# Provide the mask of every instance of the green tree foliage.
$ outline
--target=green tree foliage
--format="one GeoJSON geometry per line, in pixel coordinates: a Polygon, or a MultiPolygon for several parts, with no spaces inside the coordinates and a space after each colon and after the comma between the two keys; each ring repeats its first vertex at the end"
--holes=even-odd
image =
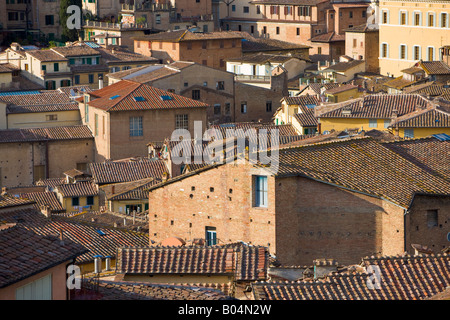
{"type": "Polygon", "coordinates": [[[60,9],[59,16],[61,25],[62,35],[61,37],[63,42],[68,41],[74,41],[78,40],[78,32],[82,30],[73,29],[69,29],[67,26],[67,20],[71,15],[71,13],[67,13],[67,8],[72,5],[80,6],[79,7],[81,13],[82,4],[82,0],[61,0],[60,3],[60,9]]]}

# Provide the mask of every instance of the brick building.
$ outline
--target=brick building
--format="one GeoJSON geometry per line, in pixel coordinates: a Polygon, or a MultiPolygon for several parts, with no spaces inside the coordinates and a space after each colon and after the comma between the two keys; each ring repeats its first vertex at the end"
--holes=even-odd
{"type": "MultiPolygon", "coordinates": [[[[205,167],[174,178],[150,188],[149,235],[151,240],[158,242],[174,235],[188,241],[197,238],[207,238],[213,236],[219,244],[240,240],[254,244],[267,246],[284,264],[306,264],[315,259],[324,257],[336,259],[342,263],[356,263],[364,256],[376,253],[394,255],[409,250],[406,240],[413,231],[407,221],[412,218],[411,211],[419,217],[429,211],[440,221],[448,220],[450,188],[447,180],[433,174],[369,138],[365,138],[280,150],[278,171],[273,171],[275,167],[230,163],[205,167]],[[164,206],[152,205],[164,202],[164,206]]],[[[439,237],[422,244],[439,248],[448,242],[441,232],[439,237]]],[[[420,224],[418,233],[424,240],[436,231],[420,224]]]]}
{"type": "Polygon", "coordinates": [[[379,32],[378,28],[369,28],[365,23],[364,25],[356,26],[345,30],[345,55],[349,56],[356,60],[364,60],[366,65],[364,69],[368,72],[379,73],[378,53],[379,47],[379,32]]]}
{"type": "Polygon", "coordinates": [[[124,80],[84,95],[84,97],[78,99],[82,120],[92,131],[95,141],[96,152],[95,161],[100,162],[106,159],[114,160],[138,156],[147,156],[147,141],[162,141],[166,138],[171,136],[175,129],[188,129],[193,137],[194,121],[200,121],[203,127],[206,127],[206,112],[208,105],[199,101],[187,98],[143,84],[128,80],[124,80]]]}
{"type": "Polygon", "coordinates": [[[226,66],[225,59],[231,57],[237,57],[241,56],[241,39],[244,37],[238,32],[194,32],[191,30],[177,30],[179,31],[163,32],[142,37],[134,37],[134,52],[159,59],[161,63],[169,63],[175,61],[191,61],[218,69],[222,70],[226,70],[226,66]]]}

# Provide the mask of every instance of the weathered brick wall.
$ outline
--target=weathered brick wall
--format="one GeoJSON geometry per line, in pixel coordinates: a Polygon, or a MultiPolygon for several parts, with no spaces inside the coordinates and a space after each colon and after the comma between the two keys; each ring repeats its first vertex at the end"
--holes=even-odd
{"type": "Polygon", "coordinates": [[[410,244],[418,244],[429,247],[431,249],[436,253],[449,246],[450,243],[447,239],[447,235],[450,231],[450,197],[438,196],[432,196],[416,195],[416,196],[412,205],[406,216],[407,233],[406,240],[406,250],[412,254],[414,251],[410,244]],[[437,226],[429,227],[427,224],[427,210],[437,210],[438,214],[437,221],[437,226]]]}
{"type": "Polygon", "coordinates": [[[275,225],[274,177],[269,177],[268,182],[269,188],[268,199],[269,203],[268,208],[252,208],[252,174],[261,173],[259,169],[254,169],[249,165],[241,165],[226,164],[192,176],[158,189],[153,190],[149,195],[149,233],[150,239],[158,243],[170,237],[179,237],[188,242],[196,238],[205,238],[205,226],[217,227],[217,237],[220,243],[227,243],[241,240],[255,245],[274,246],[275,225]],[[210,188],[215,188],[212,192],[210,188]]]}
{"type": "Polygon", "coordinates": [[[314,259],[327,258],[332,258],[343,264],[359,263],[362,257],[387,251],[398,254],[403,252],[402,237],[391,239],[385,237],[401,229],[403,222],[402,210],[398,207],[388,206],[381,200],[375,198],[341,189],[305,178],[297,177],[277,179],[276,184],[277,204],[276,202],[277,225],[277,256],[283,263],[290,264],[310,265],[314,259]],[[396,241],[395,245],[389,242],[396,241]],[[389,215],[390,219],[385,219],[389,215]]]}

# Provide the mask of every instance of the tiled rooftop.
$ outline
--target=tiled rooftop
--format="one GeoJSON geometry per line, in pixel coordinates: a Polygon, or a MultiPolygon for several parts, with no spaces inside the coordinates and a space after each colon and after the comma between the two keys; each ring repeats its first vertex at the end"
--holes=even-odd
{"type": "Polygon", "coordinates": [[[240,32],[230,31],[222,31],[202,33],[192,32],[189,30],[176,30],[178,31],[162,32],[158,33],[149,35],[144,37],[135,37],[136,40],[153,41],[176,42],[188,41],[209,40],[232,39],[242,39],[243,37],[240,32]]]}
{"type": "Polygon", "coordinates": [[[398,117],[411,112],[417,109],[425,108],[430,105],[430,101],[419,95],[410,94],[406,95],[400,94],[374,94],[355,99],[349,100],[342,103],[327,105],[333,110],[326,112],[327,108],[325,108],[319,116],[319,118],[383,118],[387,119],[392,117],[393,111],[397,111],[398,117]],[[346,110],[349,112],[342,112],[346,110]]]}
{"type": "Polygon", "coordinates": [[[448,156],[450,155],[450,141],[441,141],[434,137],[430,137],[426,138],[406,140],[382,144],[386,147],[397,153],[412,163],[436,176],[437,176],[450,181],[450,169],[448,156]]]}
{"type": "Polygon", "coordinates": [[[23,199],[19,197],[12,196],[7,194],[2,194],[4,195],[0,195],[0,209],[7,208],[15,207],[25,205],[35,204],[35,201],[31,199],[23,199]]]}
{"type": "Polygon", "coordinates": [[[365,63],[365,61],[361,60],[353,60],[346,62],[348,61],[339,62],[333,65],[331,65],[327,68],[321,71],[335,71],[339,72],[342,71],[346,71],[350,69],[365,63]]]}
{"type": "Polygon", "coordinates": [[[68,61],[68,59],[52,50],[48,49],[49,50],[32,50],[26,51],[26,54],[28,54],[40,61],[43,62],[59,62],[68,61]]]}
{"type": "Polygon", "coordinates": [[[79,181],[81,182],[62,184],[55,187],[55,192],[59,193],[64,197],[71,197],[90,196],[94,196],[98,195],[98,191],[95,185],[90,181],[79,181]]]}
{"type": "Polygon", "coordinates": [[[235,57],[226,59],[227,62],[235,62],[244,63],[261,64],[259,65],[270,63],[270,64],[283,63],[295,58],[297,58],[290,55],[271,54],[258,52],[259,53],[249,54],[245,55],[241,57],[235,57]]]}
{"type": "Polygon", "coordinates": [[[432,75],[449,75],[450,73],[450,66],[443,61],[422,61],[418,64],[424,69],[427,74],[432,75]]]}
{"type": "Polygon", "coordinates": [[[92,262],[95,255],[110,256],[114,258],[116,256],[117,248],[125,246],[146,246],[149,242],[148,234],[139,232],[128,231],[102,226],[97,226],[91,223],[84,223],[53,215],[51,220],[46,218],[43,214],[34,209],[25,209],[21,210],[13,210],[0,213],[0,221],[10,223],[18,223],[24,228],[42,236],[55,236],[59,237],[62,230],[63,238],[77,243],[90,250],[77,258],[78,263],[92,262]]]}
{"type": "Polygon", "coordinates": [[[366,272],[347,272],[334,274],[324,279],[314,281],[280,282],[260,282],[252,284],[253,293],[256,300],[419,300],[426,299],[444,291],[450,284],[450,256],[446,254],[437,254],[439,255],[421,256],[373,257],[363,259],[361,266],[366,268],[366,272]],[[377,277],[368,275],[369,265],[373,268],[379,268],[379,281],[372,282],[377,277]]]}
{"type": "Polygon", "coordinates": [[[18,129],[8,129],[0,130],[0,143],[26,142],[39,141],[69,140],[78,139],[93,139],[93,135],[88,126],[81,125],[79,126],[66,126],[56,127],[40,128],[18,129]]]}
{"type": "Polygon", "coordinates": [[[51,210],[52,213],[64,212],[65,210],[57,198],[55,193],[53,192],[29,192],[27,193],[21,193],[20,196],[21,198],[35,201],[38,209],[42,206],[49,206],[51,210]]]}
{"type": "Polygon", "coordinates": [[[100,55],[99,51],[96,50],[83,43],[78,43],[80,44],[68,45],[70,46],[56,47],[52,48],[51,50],[55,52],[61,56],[67,58],[85,56],[96,56],[100,55]]]}
{"type": "Polygon", "coordinates": [[[2,250],[0,256],[0,289],[8,286],[59,264],[66,263],[87,251],[84,247],[76,243],[66,239],[62,242],[56,237],[48,235],[39,235],[19,224],[12,223],[8,225],[0,225],[0,242],[2,245],[2,250]]]}
{"type": "Polygon", "coordinates": [[[133,181],[151,177],[160,180],[164,172],[167,172],[167,168],[163,160],[143,160],[141,161],[119,162],[89,163],[90,171],[95,182],[100,185],[105,184],[133,181]]]}
{"type": "Polygon", "coordinates": [[[273,173],[279,177],[296,176],[304,176],[308,178],[368,194],[380,198],[387,199],[403,207],[408,208],[415,193],[440,194],[450,194],[450,186],[447,181],[431,174],[370,138],[356,139],[291,148],[281,149],[279,153],[279,166],[278,171],[273,173]]]}
{"type": "Polygon", "coordinates": [[[110,184],[103,186],[100,189],[105,193],[106,199],[110,201],[119,200],[147,199],[148,199],[148,192],[146,192],[146,188],[150,186],[159,182],[161,180],[151,177],[133,181],[125,182],[110,184]]]}
{"type": "Polygon", "coordinates": [[[171,93],[148,85],[126,80],[123,80],[95,91],[91,93],[96,99],[90,101],[89,105],[93,107],[105,110],[109,112],[119,111],[142,110],[167,109],[180,108],[205,108],[209,106],[202,102],[171,93]],[[136,100],[137,96],[140,100],[136,100]]]}
{"type": "Polygon", "coordinates": [[[315,42],[328,43],[332,42],[345,41],[345,34],[339,35],[333,31],[331,32],[315,36],[310,39],[311,42],[315,42]]]}
{"type": "Polygon", "coordinates": [[[414,111],[410,113],[395,119],[391,124],[392,127],[409,128],[450,128],[450,113],[446,112],[440,108],[432,107],[426,109],[414,111]]]}

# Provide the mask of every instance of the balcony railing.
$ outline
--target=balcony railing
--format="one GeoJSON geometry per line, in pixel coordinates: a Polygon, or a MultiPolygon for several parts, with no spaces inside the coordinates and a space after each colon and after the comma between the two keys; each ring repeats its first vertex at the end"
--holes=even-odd
{"type": "Polygon", "coordinates": [[[253,75],[236,75],[235,77],[237,81],[251,81],[266,82],[270,82],[271,76],[253,75]]]}
{"type": "Polygon", "coordinates": [[[96,21],[91,21],[87,20],[84,25],[84,27],[98,28],[107,29],[121,30],[130,29],[145,29],[149,28],[149,27],[148,23],[134,24],[136,23],[112,23],[96,21]]]}
{"type": "Polygon", "coordinates": [[[124,11],[133,11],[131,12],[140,11],[148,11],[152,12],[163,11],[168,11],[175,10],[175,6],[174,8],[171,4],[159,4],[149,3],[146,3],[142,4],[122,4],[121,6],[121,10],[124,11]]]}

